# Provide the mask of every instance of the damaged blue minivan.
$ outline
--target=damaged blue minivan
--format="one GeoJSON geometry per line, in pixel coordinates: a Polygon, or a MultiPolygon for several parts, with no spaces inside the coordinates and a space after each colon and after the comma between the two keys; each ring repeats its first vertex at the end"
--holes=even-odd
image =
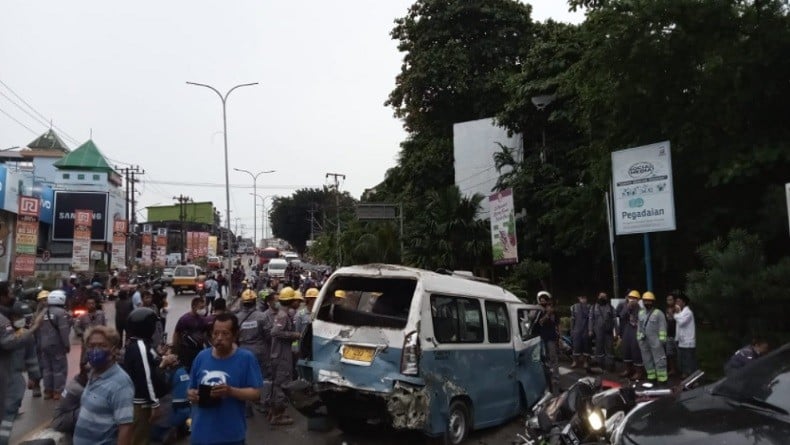
{"type": "Polygon", "coordinates": [[[546,379],[540,357],[540,341],[531,334],[530,318],[539,308],[524,303],[508,291],[461,273],[433,272],[400,266],[376,264],[341,268],[334,273],[323,287],[313,309],[311,326],[303,337],[299,373],[340,428],[347,432],[362,431],[377,426],[419,431],[434,437],[444,436],[446,443],[460,444],[471,430],[503,424],[532,406],[545,391],[546,379]]]}

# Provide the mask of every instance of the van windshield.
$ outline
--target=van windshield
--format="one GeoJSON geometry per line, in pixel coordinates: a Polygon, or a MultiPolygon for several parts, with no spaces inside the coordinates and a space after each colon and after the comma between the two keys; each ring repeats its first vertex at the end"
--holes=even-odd
{"type": "Polygon", "coordinates": [[[180,266],[175,268],[174,275],[176,277],[191,277],[196,276],[196,270],[194,267],[184,266],[180,266]]]}
{"type": "Polygon", "coordinates": [[[417,281],[413,279],[403,278],[389,278],[345,277],[341,276],[333,279],[319,311],[317,319],[352,326],[370,326],[403,329],[406,325],[410,308],[416,287],[417,281]]]}

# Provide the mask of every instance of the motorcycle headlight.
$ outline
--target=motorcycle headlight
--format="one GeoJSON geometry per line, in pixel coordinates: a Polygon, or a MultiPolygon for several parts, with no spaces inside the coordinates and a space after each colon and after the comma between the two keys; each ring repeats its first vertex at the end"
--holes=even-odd
{"type": "Polygon", "coordinates": [[[605,422],[605,418],[603,412],[599,409],[596,408],[588,412],[586,419],[587,424],[591,431],[596,432],[600,431],[604,426],[605,422]]]}

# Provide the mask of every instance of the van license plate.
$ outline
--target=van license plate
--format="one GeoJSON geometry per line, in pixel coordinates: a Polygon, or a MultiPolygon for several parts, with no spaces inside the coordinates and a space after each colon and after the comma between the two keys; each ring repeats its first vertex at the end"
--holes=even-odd
{"type": "Polygon", "coordinates": [[[372,362],[374,357],[375,349],[371,348],[362,347],[345,345],[343,348],[342,355],[344,359],[368,363],[372,362]]]}

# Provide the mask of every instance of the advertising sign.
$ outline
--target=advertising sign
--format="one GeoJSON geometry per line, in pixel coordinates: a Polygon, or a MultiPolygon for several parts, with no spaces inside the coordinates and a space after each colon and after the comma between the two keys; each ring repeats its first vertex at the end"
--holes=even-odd
{"type": "Polygon", "coordinates": [[[168,241],[166,228],[158,228],[158,231],[156,241],[156,267],[166,267],[167,261],[167,241],[168,241]]]}
{"type": "Polygon", "coordinates": [[[613,176],[613,194],[615,230],[618,235],[664,231],[671,231],[676,229],[670,146],[669,140],[659,143],[618,151],[611,153],[613,176]]]}
{"type": "Polygon", "coordinates": [[[13,169],[9,170],[7,169],[4,173],[5,177],[2,188],[1,194],[3,195],[2,204],[2,209],[14,213],[18,213],[18,200],[19,196],[28,196],[32,195],[33,189],[32,175],[24,173],[18,170],[13,169]]]}
{"type": "Polygon", "coordinates": [[[93,217],[91,231],[93,241],[104,241],[106,238],[106,223],[108,199],[108,193],[88,192],[72,192],[56,191],[53,220],[53,240],[58,241],[68,241],[72,239],[72,232],[74,225],[75,209],[82,209],[92,211],[93,217]]]}
{"type": "Polygon", "coordinates": [[[20,196],[19,200],[16,230],[14,273],[16,277],[29,276],[34,274],[35,270],[35,257],[37,252],[38,236],[38,227],[40,208],[40,202],[38,198],[31,196],[20,196]]]}
{"type": "Polygon", "coordinates": [[[126,241],[127,221],[122,219],[113,220],[113,233],[111,267],[118,269],[126,269],[126,241]]]}
{"type": "Polygon", "coordinates": [[[40,207],[41,207],[39,219],[42,222],[48,224],[52,224],[53,220],[54,194],[54,190],[50,187],[45,185],[36,185],[34,188],[34,195],[40,197],[40,207]]]}
{"type": "Polygon", "coordinates": [[[92,210],[79,209],[73,211],[73,233],[72,237],[73,241],[72,267],[74,271],[89,271],[90,265],[90,257],[91,233],[93,222],[93,214],[92,210]]]}
{"type": "Polygon", "coordinates": [[[206,257],[208,254],[208,246],[209,232],[199,232],[199,248],[198,257],[206,257]]]}
{"type": "Polygon", "coordinates": [[[216,256],[217,254],[217,243],[218,241],[217,236],[209,236],[208,239],[208,256],[216,256]]]}
{"type": "Polygon", "coordinates": [[[142,238],[142,249],[141,247],[142,255],[142,264],[146,267],[151,267],[152,263],[152,258],[153,252],[152,248],[153,238],[153,234],[149,232],[147,233],[143,233],[142,238]]]}
{"type": "Polygon", "coordinates": [[[493,261],[495,265],[501,265],[514,264],[518,262],[517,246],[516,225],[512,188],[489,195],[490,222],[491,228],[493,261]]]}

